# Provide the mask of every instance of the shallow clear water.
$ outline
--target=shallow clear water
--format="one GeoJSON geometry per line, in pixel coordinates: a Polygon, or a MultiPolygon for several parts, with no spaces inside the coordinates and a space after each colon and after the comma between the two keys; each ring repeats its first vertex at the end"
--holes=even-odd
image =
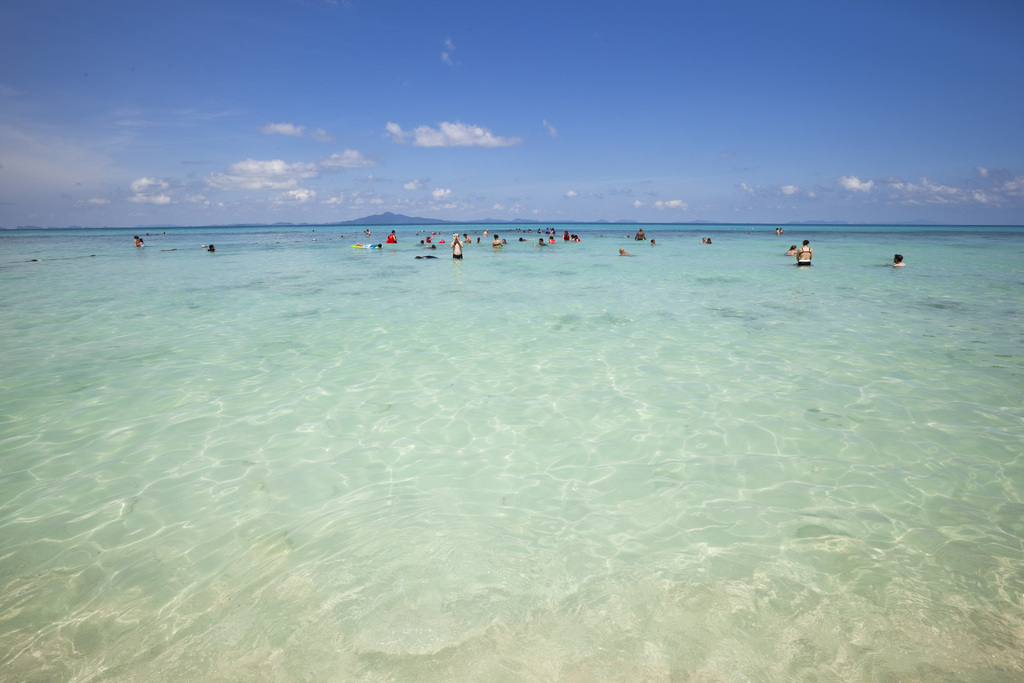
{"type": "Polygon", "coordinates": [[[168,230],[135,250],[129,231],[103,230],[0,232],[0,667],[11,680],[393,680],[1002,681],[1024,677],[1024,233],[1021,229],[789,228],[781,238],[768,227],[644,227],[659,246],[624,239],[631,226],[570,226],[584,241],[538,248],[508,226],[486,226],[511,240],[497,254],[486,242],[467,246],[463,262],[419,249],[420,228],[398,227],[401,243],[378,251],[348,248],[363,235],[352,228],[168,230]],[[808,237],[816,266],[796,269],[784,249],[808,237]],[[908,267],[886,267],[898,250],[908,267]]]}

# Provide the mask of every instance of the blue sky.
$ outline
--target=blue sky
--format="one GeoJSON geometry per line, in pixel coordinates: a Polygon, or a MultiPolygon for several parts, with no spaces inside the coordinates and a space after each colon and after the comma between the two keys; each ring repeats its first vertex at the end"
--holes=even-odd
{"type": "Polygon", "coordinates": [[[1,0],[0,5],[0,226],[111,226],[343,221],[384,212],[453,220],[503,219],[670,222],[923,221],[958,224],[1024,224],[1024,3],[1017,0],[796,2],[747,1],[657,2],[314,0],[93,1],[1,0]]]}

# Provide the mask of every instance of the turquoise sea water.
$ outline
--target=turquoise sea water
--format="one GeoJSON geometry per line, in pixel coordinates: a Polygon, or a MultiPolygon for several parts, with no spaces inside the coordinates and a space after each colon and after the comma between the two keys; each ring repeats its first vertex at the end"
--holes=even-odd
{"type": "Polygon", "coordinates": [[[787,227],[782,237],[766,226],[644,226],[658,246],[625,238],[635,227],[571,225],[583,242],[536,247],[536,235],[504,226],[458,226],[476,238],[485,228],[510,240],[505,249],[468,245],[462,262],[418,248],[421,227],[398,227],[400,243],[377,250],[351,249],[362,229],[330,227],[153,230],[137,250],[127,230],[0,231],[0,679],[21,681],[595,681],[1009,681],[1024,672],[1024,228],[787,227]],[[797,269],[783,251],[806,238],[815,250],[814,267],[797,269]],[[906,268],[887,267],[896,251],[906,256],[906,268]]]}

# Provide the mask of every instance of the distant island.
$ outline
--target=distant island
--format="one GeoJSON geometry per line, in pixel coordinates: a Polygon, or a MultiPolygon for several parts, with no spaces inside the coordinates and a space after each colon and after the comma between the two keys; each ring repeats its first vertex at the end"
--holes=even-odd
{"type": "MultiPolygon", "coordinates": [[[[316,223],[294,223],[290,222],[195,225],[191,226],[166,224],[139,225],[128,228],[110,228],[106,226],[56,226],[44,227],[28,225],[18,226],[15,230],[44,230],[104,228],[109,229],[143,230],[197,228],[254,227],[258,228],[275,227],[379,226],[410,226],[415,225],[432,226],[455,225],[609,225],[688,225],[711,226],[719,225],[808,226],[880,225],[903,226],[938,226],[942,224],[922,220],[907,222],[880,223],[876,222],[851,224],[847,221],[794,221],[778,223],[729,223],[703,220],[662,222],[643,222],[632,220],[610,221],[606,220],[588,221],[567,220],[545,221],[526,219],[487,219],[468,221],[455,221],[409,216],[387,212],[345,221],[327,221],[316,223]]],[[[0,230],[10,230],[0,226],[0,230]]],[[[997,227],[993,226],[976,226],[981,227],[997,227]]]]}
{"type": "MultiPolygon", "coordinates": [[[[330,223],[330,225],[464,225],[491,224],[570,224],[579,223],[579,221],[542,221],[523,219],[501,220],[491,218],[474,221],[452,221],[408,216],[387,212],[343,222],[330,223]]],[[[610,224],[610,221],[596,221],[588,224],[610,224]]],[[[636,223],[635,221],[623,221],[615,221],[615,224],[636,223]]]]}

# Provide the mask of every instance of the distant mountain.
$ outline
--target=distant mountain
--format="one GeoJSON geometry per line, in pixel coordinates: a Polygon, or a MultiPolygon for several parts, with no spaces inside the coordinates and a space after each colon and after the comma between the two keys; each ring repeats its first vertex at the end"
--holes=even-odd
{"type": "Polygon", "coordinates": [[[336,223],[335,225],[435,225],[448,223],[448,221],[416,217],[411,217],[399,214],[395,214],[390,212],[369,216],[363,218],[336,223]]]}

